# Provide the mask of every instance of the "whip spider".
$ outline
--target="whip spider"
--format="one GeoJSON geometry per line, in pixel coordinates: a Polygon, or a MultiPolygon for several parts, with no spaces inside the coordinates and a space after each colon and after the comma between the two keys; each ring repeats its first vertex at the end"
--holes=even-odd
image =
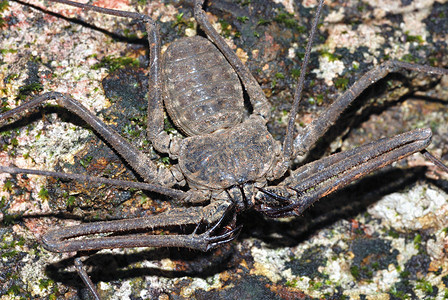
{"type": "MultiPolygon", "coordinates": [[[[188,69],[193,62],[181,66],[181,74],[174,74],[171,79],[164,79],[177,71],[180,49],[210,47],[205,39],[190,39],[183,44],[172,43],[167,53],[171,53],[173,60],[167,54],[162,62],[157,45],[158,39],[151,20],[147,20],[150,51],[149,83],[148,138],[156,150],[169,156],[174,165],[167,168],[161,166],[113,132],[101,121],[78,104],[75,95],[68,96],[53,92],[47,92],[30,100],[27,105],[38,106],[48,100],[55,100],[62,106],[83,119],[125,160],[130,168],[148,183],[140,185],[103,179],[98,183],[145,189],[185,203],[187,208],[174,208],[159,215],[144,216],[146,224],[141,226],[142,218],[135,221],[112,221],[105,223],[87,223],[81,226],[60,228],[43,235],[43,243],[47,249],[57,252],[67,252],[139,246],[182,247],[205,251],[215,248],[236,238],[241,229],[236,216],[250,209],[254,209],[269,217],[281,217],[298,216],[315,201],[340,188],[360,177],[410,154],[421,151],[446,171],[446,167],[423,150],[428,146],[431,133],[428,129],[414,130],[409,133],[358,148],[298,167],[292,163],[298,155],[306,155],[355,97],[391,71],[414,71],[439,75],[446,74],[446,69],[427,67],[400,61],[387,61],[373,68],[365,77],[361,77],[344,95],[316,117],[314,122],[296,132],[295,119],[291,117],[283,146],[273,138],[264,125],[269,120],[270,104],[255,80],[218,36],[212,38],[233,65],[214,76],[215,69],[198,79],[186,79],[186,74],[196,72],[196,68],[188,69]],[[232,82],[228,85],[213,85],[210,93],[220,95],[220,99],[207,103],[209,95],[200,100],[206,104],[188,106],[173,94],[180,92],[189,98],[202,97],[206,92],[204,88],[193,92],[179,85],[183,81],[190,82],[195,80],[211,85],[220,80],[232,82]],[[181,225],[186,231],[176,235],[150,235],[135,233],[132,240],[129,231],[139,231],[143,228],[152,229],[160,225],[181,225]],[[166,111],[173,122],[183,135],[170,135],[164,130],[162,97],[166,111]],[[113,235],[82,240],[69,238],[97,233],[98,225],[111,233],[124,232],[122,236],[113,235]],[[222,95],[232,94],[241,98],[224,99],[222,95]],[[235,87],[239,80],[243,85],[235,87]],[[244,103],[244,92],[248,103],[244,103]]],[[[202,3],[197,2],[196,13],[202,21],[201,28],[209,37],[215,34],[201,12],[202,3]]],[[[28,108],[23,105],[0,116],[2,122],[28,108]]],[[[2,166],[3,172],[30,174],[34,171],[2,166]]],[[[301,92],[298,87],[290,115],[295,117],[301,92]]],[[[143,16],[122,11],[119,15],[139,20],[143,16]]],[[[197,66],[218,60],[214,58],[198,58],[197,66]]],[[[64,178],[62,173],[36,172],[36,174],[64,178]]],[[[94,182],[95,178],[73,175],[73,179],[94,182]]],[[[208,48],[202,52],[207,54],[213,51],[208,48]]],[[[303,77],[297,86],[304,83],[303,77]]],[[[93,11],[93,7],[82,6],[93,11]]],[[[89,278],[82,272],[84,280],[89,278]]],[[[115,12],[104,10],[106,14],[115,12]]]]}

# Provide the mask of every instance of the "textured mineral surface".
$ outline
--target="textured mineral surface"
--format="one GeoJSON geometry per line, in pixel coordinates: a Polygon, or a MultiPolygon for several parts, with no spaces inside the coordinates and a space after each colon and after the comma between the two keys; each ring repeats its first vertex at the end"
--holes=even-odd
{"type": "MultiPolygon", "coordinates": [[[[203,253],[182,249],[150,248],[105,250],[94,253],[84,253],[83,260],[101,296],[107,299],[441,299],[448,296],[448,211],[448,177],[417,154],[371,175],[320,201],[299,218],[271,220],[251,211],[239,218],[244,229],[237,240],[214,251],[203,253]]],[[[145,134],[148,49],[143,26],[131,20],[108,16],[46,1],[8,2],[0,1],[0,89],[1,111],[16,107],[38,93],[56,91],[70,94],[158,163],[168,165],[175,163],[153,151],[145,134]]],[[[93,220],[125,218],[158,213],[179,205],[157,195],[132,190],[32,176],[0,174],[0,299],[89,299],[89,294],[73,268],[74,253],[56,254],[45,250],[38,241],[48,229],[93,220]]],[[[394,59],[448,68],[448,4],[447,0],[373,1],[331,1],[324,9],[311,57],[297,127],[305,126],[363,74],[385,60],[394,59]]],[[[312,1],[221,1],[209,1],[205,7],[211,22],[250,69],[268,97],[273,109],[268,128],[276,139],[282,140],[316,3],[312,1]]],[[[294,167],[332,153],[346,150],[376,139],[421,127],[432,128],[434,136],[428,151],[448,162],[448,78],[406,72],[389,76],[366,90],[308,156],[296,160],[294,167]]],[[[139,179],[87,124],[52,103],[0,128],[0,164],[46,170],[54,170],[131,180],[139,179]]],[[[203,34],[192,17],[192,1],[99,1],[89,2],[98,6],[144,13],[159,21],[164,47],[179,37],[203,34]]],[[[170,134],[179,134],[168,120],[166,127],[170,134]]]]}

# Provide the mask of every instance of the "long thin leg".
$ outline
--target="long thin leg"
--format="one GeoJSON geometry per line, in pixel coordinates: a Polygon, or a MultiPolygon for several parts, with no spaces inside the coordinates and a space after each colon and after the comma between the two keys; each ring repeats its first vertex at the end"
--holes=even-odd
{"type": "Polygon", "coordinates": [[[280,217],[300,214],[312,204],[321,198],[347,185],[357,179],[416,152],[424,150],[430,142],[432,133],[430,129],[418,129],[388,138],[382,139],[345,152],[338,153],[303,166],[292,173],[282,187],[270,187],[260,190],[256,198],[261,204],[258,210],[271,217],[280,217]],[[286,205],[280,205],[286,201],[290,203],[286,205]]]}
{"type": "Polygon", "coordinates": [[[79,275],[92,294],[96,300],[100,300],[100,297],[92,281],[88,275],[80,258],[75,258],[74,262],[76,270],[79,275]]]}
{"type": "Polygon", "coordinates": [[[147,133],[148,139],[153,142],[153,146],[157,151],[170,154],[175,158],[179,150],[179,140],[172,138],[164,131],[164,122],[161,74],[161,42],[158,25],[148,16],[139,13],[115,10],[66,0],[49,0],[53,2],[63,3],[67,5],[79,7],[85,10],[89,10],[105,14],[134,19],[142,22],[145,24],[150,51],[148,77],[149,84],[148,97],[148,116],[147,133]]]}
{"type": "Polygon", "coordinates": [[[448,166],[444,164],[438,159],[426,150],[421,150],[423,151],[420,151],[424,157],[430,161],[441,170],[448,174],[448,166]]]}
{"type": "Polygon", "coordinates": [[[180,190],[163,187],[159,185],[140,182],[112,179],[100,177],[96,177],[87,175],[49,171],[36,170],[32,169],[26,169],[14,167],[0,166],[0,173],[17,174],[29,174],[53,177],[56,178],[74,180],[80,182],[86,182],[93,183],[104,184],[122,187],[127,188],[131,188],[144,190],[153,192],[161,194],[177,200],[184,200],[187,196],[189,192],[184,192],[180,190]]]}
{"type": "MultiPolygon", "coordinates": [[[[115,221],[105,222],[101,222],[100,226],[96,223],[64,228],[62,232],[54,231],[49,233],[44,236],[44,245],[52,251],[57,248],[59,252],[64,252],[84,250],[96,250],[108,248],[149,246],[168,247],[185,247],[197,250],[207,251],[215,248],[222,244],[227,243],[233,240],[238,236],[242,226],[237,227],[219,235],[212,236],[217,229],[221,227],[230,206],[222,205],[209,205],[213,208],[207,207],[203,208],[206,213],[198,214],[191,209],[181,212],[174,212],[174,216],[192,219],[183,224],[178,224],[178,222],[169,218],[165,219],[163,215],[152,218],[153,223],[151,228],[162,227],[173,224],[176,225],[183,225],[195,222],[199,223],[191,235],[167,235],[163,236],[149,235],[119,236],[105,237],[87,240],[63,241],[63,239],[95,233],[104,233],[117,228],[121,230],[125,230],[126,225],[131,225],[129,229],[148,229],[148,223],[151,223],[151,218],[143,218],[131,220],[123,220],[117,222],[129,221],[125,226],[121,226],[115,221]],[[216,222],[213,226],[201,234],[197,234],[197,231],[205,217],[209,217],[208,222],[216,222]],[[136,223],[138,228],[133,227],[136,223]],[[217,221],[215,219],[219,217],[217,221]]],[[[80,258],[76,258],[74,262],[77,273],[91,292],[95,299],[100,300],[99,295],[91,279],[88,275],[80,258]]]]}
{"type": "Polygon", "coordinates": [[[52,100],[56,100],[59,105],[67,109],[81,118],[88,124],[110,144],[129,164],[134,170],[148,182],[156,182],[166,186],[172,186],[177,182],[169,170],[162,168],[158,168],[154,162],[153,162],[114,130],[102,122],[99,118],[94,115],[76,100],[64,94],[54,92],[50,92],[39,96],[33,99],[26,104],[6,112],[0,115],[0,123],[11,117],[19,115],[28,110],[38,106],[47,101],[52,100]]]}
{"type": "Polygon", "coordinates": [[[223,38],[219,35],[210,23],[203,9],[204,0],[195,0],[194,5],[194,15],[196,20],[200,25],[202,30],[212,39],[214,43],[230,63],[239,76],[250,98],[254,114],[259,115],[267,121],[270,115],[270,105],[264,93],[246,65],[244,65],[231,48],[227,44],[223,38]]]}
{"type": "Polygon", "coordinates": [[[45,248],[54,252],[66,252],[121,248],[144,247],[179,247],[205,251],[212,249],[223,243],[233,240],[237,235],[241,227],[234,228],[220,235],[213,236],[216,230],[222,227],[223,220],[231,207],[228,202],[221,201],[212,203],[205,207],[194,207],[173,209],[166,213],[141,218],[88,223],[56,229],[45,234],[41,240],[45,248]],[[215,225],[201,234],[196,234],[196,229],[192,234],[180,235],[165,235],[135,234],[129,234],[130,231],[151,231],[157,228],[164,228],[170,226],[182,226],[190,224],[200,224],[202,223],[211,224],[215,223],[215,225]],[[94,237],[88,237],[97,234],[112,234],[108,236],[94,237]]]}
{"type": "Polygon", "coordinates": [[[446,69],[414,64],[395,60],[391,60],[383,63],[366,73],[315,119],[307,126],[304,129],[295,139],[294,144],[294,150],[293,157],[307,153],[335,122],[346,108],[368,87],[386,76],[390,73],[405,70],[416,71],[416,72],[440,75],[448,75],[448,70],[446,69]]]}
{"type": "Polygon", "coordinates": [[[293,141],[295,122],[296,117],[298,110],[299,105],[302,97],[302,93],[305,79],[306,69],[310,55],[313,42],[322,9],[324,4],[324,0],[320,0],[313,23],[311,31],[307,45],[304,58],[302,65],[300,74],[294,96],[294,101],[291,109],[286,132],[285,139],[283,145],[283,151],[285,159],[285,168],[289,167],[289,162],[292,157],[293,149],[293,141]]]}

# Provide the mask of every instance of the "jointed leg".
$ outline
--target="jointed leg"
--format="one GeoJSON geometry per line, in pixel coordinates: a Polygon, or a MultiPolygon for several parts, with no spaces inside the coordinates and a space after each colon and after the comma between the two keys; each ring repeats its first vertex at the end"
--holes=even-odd
{"type": "Polygon", "coordinates": [[[59,105],[67,109],[81,118],[88,124],[110,144],[129,164],[135,171],[147,181],[159,183],[165,186],[171,186],[175,184],[176,180],[169,170],[163,168],[159,168],[152,161],[114,130],[102,122],[99,118],[94,115],[76,100],[64,94],[54,92],[50,92],[39,96],[33,99],[27,103],[5,113],[0,115],[0,123],[9,118],[20,114],[34,107],[37,107],[43,103],[50,100],[56,100],[59,105]]]}
{"type": "MultiPolygon", "coordinates": [[[[157,169],[156,165],[113,130],[109,128],[72,98],[55,93],[49,93],[32,100],[28,105],[17,108],[14,112],[18,113],[49,99],[58,97],[58,103],[81,117],[108,141],[122,156],[133,168],[136,172],[149,182],[159,182],[166,186],[173,186],[176,182],[173,176],[168,170],[162,169],[157,169]]],[[[135,19],[144,22],[147,30],[151,53],[151,57],[149,82],[150,90],[148,118],[148,130],[153,135],[151,137],[157,150],[165,150],[158,147],[161,143],[169,148],[169,138],[163,130],[163,106],[161,98],[159,73],[160,65],[159,61],[160,51],[160,40],[157,26],[153,20],[147,16],[139,13],[114,10],[66,0],[49,0],[51,1],[66,4],[72,6],[79,7],[85,10],[90,10],[105,14],[135,19]],[[164,144],[168,143],[168,147],[164,144]]],[[[0,121],[8,117],[6,114],[0,117],[0,121]]]]}
{"type": "Polygon", "coordinates": [[[236,238],[241,227],[235,228],[222,234],[213,236],[218,228],[222,228],[222,224],[227,212],[231,209],[229,203],[220,201],[212,203],[205,207],[194,207],[174,209],[166,213],[140,218],[87,223],[73,226],[56,229],[45,234],[42,239],[45,248],[54,252],[66,252],[95,250],[117,248],[148,247],[179,247],[207,251],[236,238]],[[182,226],[192,224],[202,224],[214,224],[212,227],[201,234],[197,234],[195,230],[192,234],[180,235],[171,235],[131,234],[128,232],[137,231],[152,231],[157,228],[165,228],[171,226],[182,226]],[[110,236],[92,237],[88,237],[96,234],[111,234],[110,236]]]}
{"type": "Polygon", "coordinates": [[[347,185],[357,179],[414,153],[425,149],[431,141],[431,129],[417,129],[394,137],[381,139],[348,151],[338,153],[305,165],[294,171],[285,182],[283,187],[270,187],[260,190],[256,198],[261,204],[258,210],[271,217],[280,217],[300,214],[312,204],[321,198],[347,185]]]}
{"type": "Polygon", "coordinates": [[[368,87],[386,76],[390,73],[406,70],[438,75],[448,75],[448,69],[439,68],[428,66],[415,64],[399,61],[391,60],[383,63],[366,73],[346,91],[333,103],[297,135],[294,142],[294,152],[293,157],[307,153],[335,122],[346,108],[368,87]]]}
{"type": "MultiPolygon", "coordinates": [[[[226,215],[231,208],[227,202],[216,202],[204,207],[195,207],[173,210],[169,212],[143,218],[102,222],[96,222],[63,228],[48,232],[43,237],[43,245],[49,250],[55,252],[66,252],[105,249],[109,248],[156,247],[181,247],[204,251],[210,250],[235,239],[241,230],[240,226],[222,233],[216,234],[217,229],[221,228],[226,215]],[[182,226],[190,224],[198,224],[193,233],[185,235],[158,235],[136,234],[130,235],[125,231],[152,231],[156,228],[163,228],[169,226],[182,226]],[[196,233],[201,223],[214,225],[201,234],[196,233]],[[110,233],[111,236],[92,238],[88,238],[88,235],[110,233]],[[78,237],[87,237],[82,240],[78,237]]],[[[99,300],[99,294],[87,273],[80,259],[76,257],[75,264],[77,272],[94,297],[99,300]]]]}
{"type": "Polygon", "coordinates": [[[91,292],[93,296],[96,300],[100,300],[100,297],[97,291],[94,286],[93,282],[92,281],[88,275],[80,258],[76,258],[74,261],[74,264],[77,272],[85,284],[91,292]]]}
{"type": "Polygon", "coordinates": [[[279,174],[276,176],[283,176],[284,172],[289,168],[290,161],[293,156],[292,155],[294,151],[293,143],[293,139],[295,134],[294,127],[295,129],[295,121],[299,106],[302,96],[303,86],[304,86],[306,70],[308,63],[315,34],[316,33],[322,8],[324,4],[324,0],[320,0],[317,9],[316,13],[311,30],[304,57],[301,68],[300,77],[299,77],[294,95],[294,100],[291,108],[290,115],[288,121],[285,138],[283,143],[283,147],[284,161],[282,166],[283,170],[278,170],[279,174]]]}
{"type": "Polygon", "coordinates": [[[68,173],[49,171],[26,169],[9,166],[0,166],[0,173],[17,174],[29,174],[52,177],[62,179],[74,180],[80,182],[85,182],[103,184],[111,185],[126,188],[132,188],[154,192],[178,200],[185,200],[190,194],[177,189],[168,188],[155,184],[123,180],[111,179],[102,177],[98,177],[81,174],[68,173]]]}
{"type": "Polygon", "coordinates": [[[148,36],[148,40],[150,51],[150,57],[148,75],[149,82],[148,99],[148,113],[147,136],[152,142],[155,149],[160,152],[171,154],[174,159],[179,151],[179,141],[170,137],[164,130],[164,121],[161,76],[161,43],[158,25],[148,16],[139,13],[123,11],[99,7],[87,4],[64,0],[49,0],[51,1],[79,7],[85,10],[95,11],[100,13],[139,20],[145,24],[146,29],[148,36]]]}
{"type": "MultiPolygon", "coordinates": [[[[148,114],[148,122],[147,131],[148,137],[153,143],[154,148],[158,151],[165,153],[169,153],[171,157],[176,158],[179,150],[179,141],[170,137],[163,129],[164,123],[162,94],[161,89],[161,69],[160,36],[157,24],[149,17],[138,13],[118,11],[65,0],[51,0],[50,1],[57,2],[79,7],[88,10],[96,11],[101,13],[140,20],[145,23],[148,35],[148,39],[150,50],[149,75],[148,114]]],[[[202,8],[204,0],[195,0],[194,9],[195,18],[209,37],[214,41],[216,45],[227,59],[240,77],[246,89],[251,101],[254,110],[254,114],[259,115],[267,121],[270,114],[270,106],[262,90],[249,70],[240,60],[224,40],[216,31],[209,22],[207,17],[202,8]]]]}
{"type": "Polygon", "coordinates": [[[203,9],[204,0],[195,0],[194,5],[194,14],[196,21],[200,24],[201,28],[213,41],[232,66],[239,76],[249,96],[252,105],[254,114],[259,115],[267,121],[270,115],[270,105],[264,93],[246,65],[244,65],[231,48],[227,44],[223,38],[219,35],[210,23],[203,9]]]}

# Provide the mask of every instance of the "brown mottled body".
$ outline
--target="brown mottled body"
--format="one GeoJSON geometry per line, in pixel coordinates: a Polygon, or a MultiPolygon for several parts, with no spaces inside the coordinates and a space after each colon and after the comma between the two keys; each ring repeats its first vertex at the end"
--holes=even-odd
{"type": "Polygon", "coordinates": [[[218,49],[208,39],[198,36],[183,38],[172,42],[164,54],[162,62],[163,78],[163,99],[166,110],[177,127],[188,136],[212,133],[220,129],[229,128],[241,122],[244,112],[244,104],[242,87],[239,79],[234,70],[218,49]]]}
{"type": "MultiPolygon", "coordinates": [[[[148,137],[156,151],[167,154],[177,165],[166,168],[152,160],[72,97],[56,92],[48,92],[36,97],[14,109],[0,114],[0,123],[52,100],[89,124],[128,164],[145,182],[136,183],[82,175],[0,166],[0,172],[34,174],[129,187],[136,187],[155,192],[188,204],[185,208],[175,208],[162,214],[127,220],[117,220],[78,225],[48,232],[43,236],[44,247],[55,252],[65,252],[123,247],[182,247],[205,251],[215,248],[236,238],[241,228],[237,223],[237,215],[249,209],[254,209],[270,217],[297,216],[319,199],[370,173],[416,152],[421,152],[440,168],[448,172],[448,168],[424,150],[430,142],[432,134],[431,129],[417,129],[389,138],[378,140],[348,151],[315,161],[294,170],[288,168],[297,155],[307,153],[335,122],[343,111],[369,86],[393,72],[406,71],[423,72],[436,75],[448,75],[447,69],[396,61],[387,61],[368,72],[329,106],[321,115],[297,134],[295,130],[295,117],[301,96],[306,68],[323,1],[319,2],[296,91],[283,147],[271,135],[265,127],[270,115],[270,106],[262,90],[246,67],[211,25],[202,7],[204,1],[194,0],[194,17],[211,42],[202,37],[187,38],[173,42],[162,59],[160,37],[157,24],[146,15],[109,9],[63,0],[51,0],[88,10],[137,20],[145,23],[150,48],[148,108],[148,137]],[[164,131],[164,111],[166,111],[184,137],[175,137],[164,131]],[[160,235],[156,230],[175,227],[179,229],[175,234],[160,235]],[[243,86],[249,99],[252,114],[246,111],[243,98],[243,86]],[[188,225],[197,225],[193,231],[188,225]]],[[[77,261],[78,271],[95,297],[99,297],[87,275],[82,270],[81,262],[77,261]]]]}
{"type": "Polygon", "coordinates": [[[280,147],[267,130],[261,120],[257,117],[253,117],[238,125],[229,130],[223,131],[217,133],[199,136],[190,137],[183,140],[179,160],[179,165],[190,186],[203,189],[219,189],[223,190],[232,186],[240,186],[247,183],[259,181],[266,182],[266,175],[273,167],[276,159],[276,155],[280,155],[280,147]],[[210,178],[214,179],[212,182],[210,178]]]}

